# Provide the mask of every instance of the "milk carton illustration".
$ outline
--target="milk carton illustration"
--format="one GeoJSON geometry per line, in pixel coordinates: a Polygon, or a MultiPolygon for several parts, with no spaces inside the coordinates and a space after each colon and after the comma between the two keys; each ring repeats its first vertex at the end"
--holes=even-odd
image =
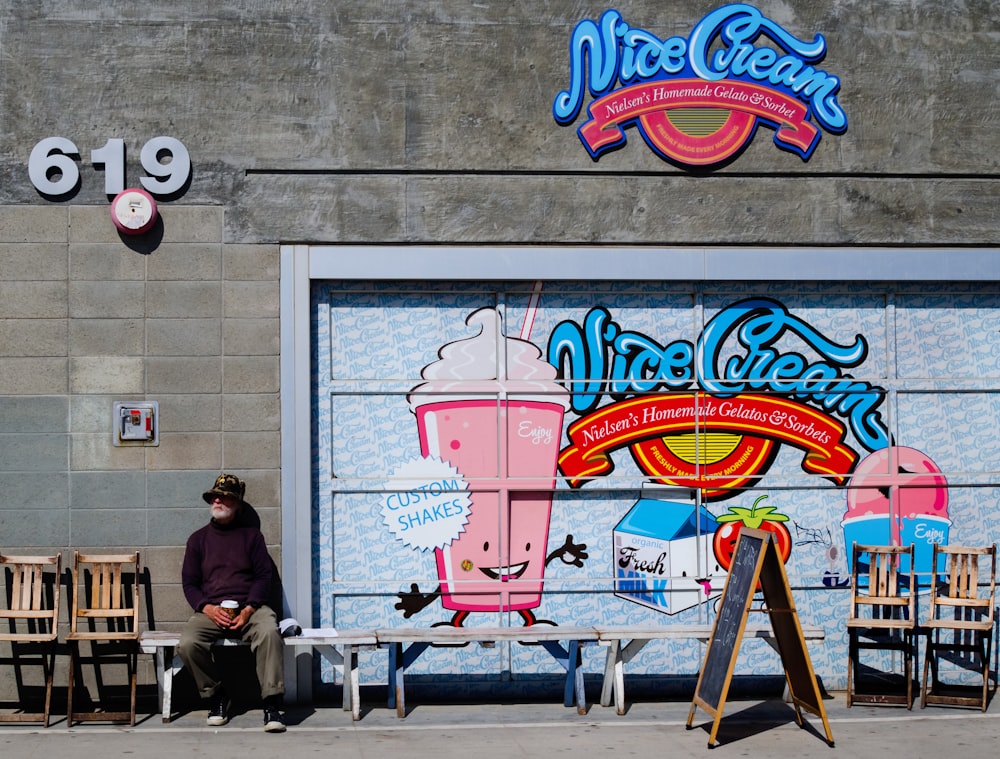
{"type": "Polygon", "coordinates": [[[725,572],[708,572],[708,566],[714,567],[710,542],[717,526],[715,518],[702,506],[698,506],[685,489],[644,487],[642,495],[613,530],[614,583],[616,596],[671,615],[705,602],[721,592],[725,579],[725,572]]]}

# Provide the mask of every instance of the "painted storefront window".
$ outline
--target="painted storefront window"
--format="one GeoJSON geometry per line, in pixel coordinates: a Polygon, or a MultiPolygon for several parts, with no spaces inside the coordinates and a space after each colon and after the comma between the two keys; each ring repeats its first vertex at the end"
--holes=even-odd
{"type": "MultiPolygon", "coordinates": [[[[373,628],[403,625],[663,624],[712,621],[739,529],[745,524],[774,532],[803,624],[824,626],[828,639],[810,653],[817,672],[831,688],[842,678],[850,542],[916,545],[915,568],[926,585],[933,578],[932,543],[992,543],[999,531],[993,508],[1000,478],[994,430],[1000,417],[1000,296],[983,287],[961,286],[954,292],[843,291],[820,285],[688,286],[681,283],[444,283],[403,289],[386,283],[329,282],[314,287],[316,501],[313,518],[316,617],[323,626],[373,628]]],[[[538,647],[516,646],[425,654],[412,670],[443,676],[505,671],[517,676],[556,672],[559,666],[538,647]]],[[[633,664],[635,674],[695,674],[703,653],[697,644],[660,641],[661,651],[633,664]]],[[[779,674],[780,666],[764,643],[749,641],[739,659],[739,673],[779,674]]],[[[587,671],[603,671],[603,650],[584,654],[587,671]]]]}

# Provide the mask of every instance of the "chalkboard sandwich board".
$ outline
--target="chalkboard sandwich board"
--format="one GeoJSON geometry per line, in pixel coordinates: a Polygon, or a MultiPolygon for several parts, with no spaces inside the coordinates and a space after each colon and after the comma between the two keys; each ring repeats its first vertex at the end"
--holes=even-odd
{"type": "Polygon", "coordinates": [[[697,707],[701,707],[714,717],[708,744],[710,748],[715,745],[717,732],[734,670],[737,655],[758,584],[761,589],[798,723],[803,726],[801,709],[805,709],[822,719],[828,743],[833,746],[833,739],[820,691],[808,654],[782,560],[771,534],[767,531],[743,527],[739,534],[731,567],[724,588],[687,721],[687,727],[691,728],[697,707]]]}

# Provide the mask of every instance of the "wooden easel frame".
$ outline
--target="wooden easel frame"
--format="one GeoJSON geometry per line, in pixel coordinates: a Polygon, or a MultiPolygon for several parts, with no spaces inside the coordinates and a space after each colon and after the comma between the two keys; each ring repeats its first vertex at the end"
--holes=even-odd
{"type": "Polygon", "coordinates": [[[832,747],[834,742],[817,681],[810,661],[785,570],[771,532],[744,527],[740,533],[699,677],[687,722],[690,730],[698,705],[714,717],[707,746],[714,747],[738,652],[758,583],[762,591],[785,675],[790,699],[795,708],[797,723],[803,727],[802,709],[821,717],[828,743],[832,747]]]}

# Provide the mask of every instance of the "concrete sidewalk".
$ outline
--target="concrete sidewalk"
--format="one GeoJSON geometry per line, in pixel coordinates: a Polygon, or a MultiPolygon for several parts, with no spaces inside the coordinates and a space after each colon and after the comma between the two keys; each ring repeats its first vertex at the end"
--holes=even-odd
{"type": "MultiPolygon", "coordinates": [[[[509,759],[513,757],[705,757],[713,717],[698,708],[692,729],[685,728],[691,701],[679,699],[666,701],[647,700],[631,704],[626,715],[617,717],[613,709],[591,704],[587,714],[553,703],[432,704],[412,703],[409,715],[401,720],[383,703],[367,701],[362,719],[356,723],[336,705],[313,708],[291,707],[287,712],[289,728],[285,734],[264,734],[259,709],[238,713],[222,729],[205,726],[205,711],[188,712],[165,726],[157,715],[145,715],[135,728],[89,723],[66,729],[64,717],[48,727],[9,725],[0,726],[0,754],[6,759],[43,755],[100,758],[127,755],[191,759],[195,757],[310,756],[381,758],[395,755],[415,759],[509,759]]],[[[725,705],[714,752],[718,756],[759,756],[802,759],[812,757],[906,757],[910,759],[957,756],[961,759],[993,755],[1000,744],[1000,712],[940,707],[918,708],[856,706],[847,710],[842,692],[830,694],[823,702],[835,743],[828,746],[820,718],[805,712],[803,729],[797,726],[794,709],[777,698],[758,699],[730,698],[725,705]]]]}

